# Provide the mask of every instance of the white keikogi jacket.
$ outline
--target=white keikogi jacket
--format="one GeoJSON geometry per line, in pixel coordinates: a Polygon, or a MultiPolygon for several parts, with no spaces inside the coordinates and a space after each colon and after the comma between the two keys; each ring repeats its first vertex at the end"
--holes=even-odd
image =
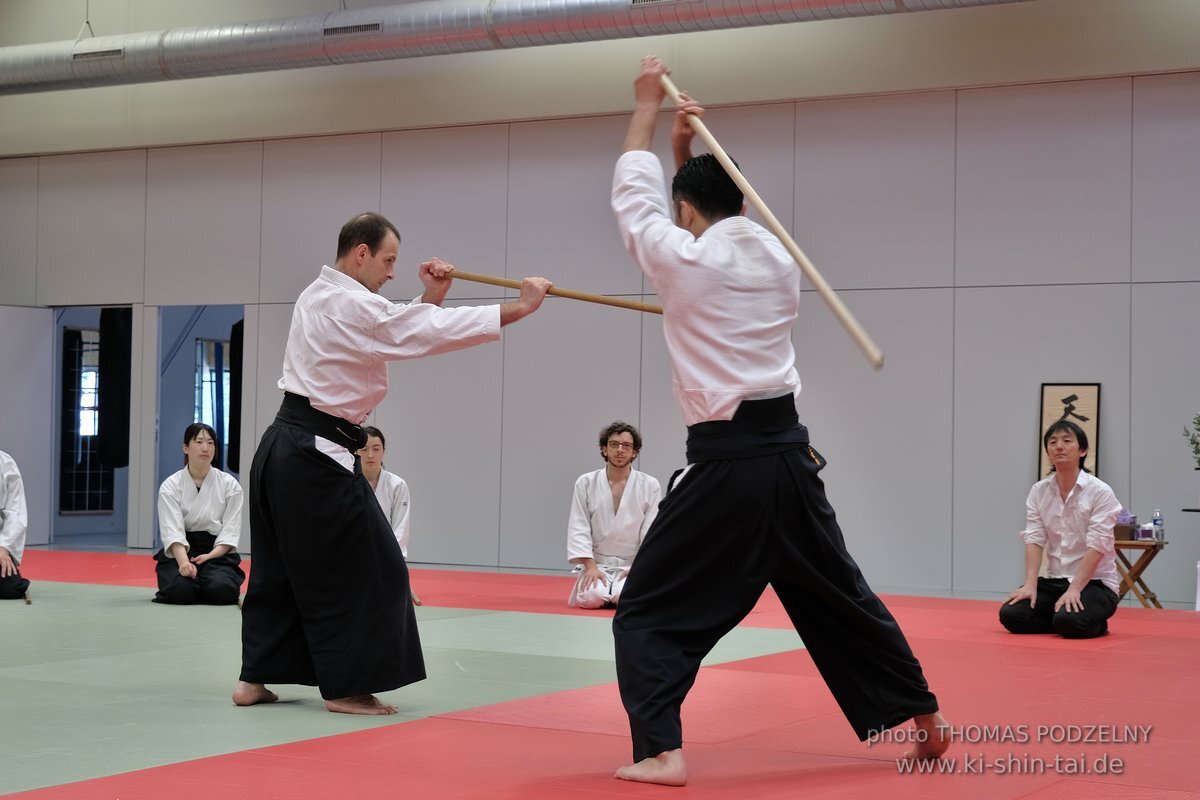
{"type": "Polygon", "coordinates": [[[618,510],[614,513],[612,495],[605,468],[579,476],[576,482],[568,525],[568,560],[575,558],[593,558],[601,566],[629,567],[656,514],[661,497],[661,488],[657,478],[632,469],[627,480],[618,510]]]}
{"type": "Polygon", "coordinates": [[[187,548],[186,532],[208,532],[216,537],[214,546],[224,544],[236,552],[240,539],[242,517],[243,493],[238,481],[230,475],[211,467],[198,491],[186,467],[165,479],[159,489],[158,512],[160,536],[164,551],[168,551],[172,544],[180,542],[187,548]]]}
{"type": "Polygon", "coordinates": [[[410,494],[406,482],[398,476],[382,469],[375,490],[375,495],[394,532],[404,557],[408,558],[408,545],[411,521],[410,512],[410,494]]]}
{"type": "Polygon", "coordinates": [[[0,450],[0,523],[0,547],[4,547],[11,555],[14,561],[19,565],[23,557],[28,521],[26,504],[21,475],[15,461],[6,453],[0,450]]]}

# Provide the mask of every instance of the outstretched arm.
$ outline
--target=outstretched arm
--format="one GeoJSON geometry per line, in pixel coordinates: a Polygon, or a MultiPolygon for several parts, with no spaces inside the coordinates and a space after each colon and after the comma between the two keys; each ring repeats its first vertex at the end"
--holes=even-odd
{"type": "MultiPolygon", "coordinates": [[[[535,312],[541,305],[548,291],[553,285],[552,281],[539,277],[526,277],[522,282],[519,296],[517,300],[500,305],[500,326],[505,326],[535,312]]],[[[419,301],[441,307],[452,282],[455,267],[451,264],[436,257],[420,264],[419,276],[425,289],[419,301]]]]}
{"type": "Polygon", "coordinates": [[[549,289],[553,286],[553,282],[541,277],[527,277],[522,280],[519,298],[515,301],[505,303],[500,306],[500,323],[502,327],[517,321],[534,312],[541,306],[549,289]]]}

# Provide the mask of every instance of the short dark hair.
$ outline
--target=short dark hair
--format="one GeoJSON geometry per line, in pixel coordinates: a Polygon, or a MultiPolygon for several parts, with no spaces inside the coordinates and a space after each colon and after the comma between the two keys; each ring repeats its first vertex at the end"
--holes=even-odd
{"type": "Polygon", "coordinates": [[[386,439],[383,433],[377,428],[373,426],[362,426],[363,435],[368,438],[373,436],[379,438],[382,446],[386,449],[386,439]]]}
{"type": "Polygon", "coordinates": [[[630,433],[633,439],[634,451],[639,452],[642,446],[642,437],[636,428],[631,424],[621,421],[615,421],[600,431],[599,438],[599,446],[602,448],[606,447],[609,439],[613,434],[630,433]]]}
{"type": "MultiPolygon", "coordinates": [[[[194,440],[203,432],[207,432],[214,442],[214,449],[219,454],[219,442],[215,430],[207,424],[202,422],[194,422],[188,426],[185,430],[183,438],[183,445],[188,445],[194,440]]],[[[183,465],[187,466],[188,462],[188,457],[185,452],[183,465]]]]}
{"type": "MultiPolygon", "coordinates": [[[[1066,419],[1061,419],[1049,426],[1043,436],[1043,450],[1047,449],[1051,436],[1056,433],[1065,432],[1072,434],[1084,454],[1079,457],[1079,468],[1083,471],[1087,471],[1085,467],[1086,452],[1089,448],[1088,437],[1084,430],[1074,422],[1066,419]]],[[[1054,472],[1055,468],[1052,463],[1049,471],[1054,472]]]]}
{"type": "Polygon", "coordinates": [[[341,229],[338,240],[337,258],[340,259],[347,255],[360,244],[366,244],[372,255],[377,253],[389,233],[394,234],[399,242],[400,235],[396,227],[382,215],[372,212],[367,212],[350,219],[341,229]]]}
{"type": "Polygon", "coordinates": [[[687,160],[679,169],[672,180],[672,200],[677,205],[682,200],[686,200],[705,218],[714,221],[741,214],[744,203],[744,195],[713,154],[703,154],[687,160]]]}

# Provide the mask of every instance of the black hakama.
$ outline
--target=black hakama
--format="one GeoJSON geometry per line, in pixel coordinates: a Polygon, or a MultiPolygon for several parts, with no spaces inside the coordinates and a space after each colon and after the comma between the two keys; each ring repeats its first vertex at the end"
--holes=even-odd
{"type": "Polygon", "coordinates": [[[771,400],[743,401],[732,421],[705,422],[689,427],[687,472],[668,491],[632,567],[613,622],[619,688],[630,722],[635,762],[682,746],[680,706],[695,680],[702,659],[720,639],[752,610],[768,583],[773,586],[816,665],[859,739],[939,708],[919,665],[895,619],[867,584],[848,551],[818,474],[826,462],[809,444],[807,430],[798,424],[792,395],[771,400]]]}
{"type": "Polygon", "coordinates": [[[13,575],[5,577],[0,577],[0,600],[5,599],[20,599],[24,598],[30,585],[30,581],[21,576],[19,570],[15,570],[13,575]]]}
{"type": "MultiPolygon", "coordinates": [[[[197,576],[193,579],[179,574],[178,562],[161,548],[153,557],[156,563],[156,572],[159,588],[152,601],[165,604],[194,604],[235,605],[238,601],[245,574],[240,566],[241,558],[235,550],[197,565],[197,576]]],[[[211,553],[217,537],[211,533],[187,531],[186,536],[189,547],[188,556],[194,557],[211,553]]]]}
{"type": "Polygon", "coordinates": [[[265,431],[252,463],[249,491],[253,562],[247,594],[243,602],[243,664],[240,680],[252,683],[317,685],[326,700],[391,690],[426,678],[413,605],[409,600],[409,575],[398,542],[356,459],[353,474],[315,448],[314,434],[346,446],[352,453],[366,441],[359,427],[311,408],[306,398],[288,393],[273,424],[265,431]]]}
{"type": "Polygon", "coordinates": [[[1081,590],[1082,611],[1055,610],[1058,600],[1068,591],[1071,581],[1065,578],[1047,578],[1039,577],[1037,581],[1036,607],[1027,598],[1011,605],[1006,601],[999,609],[1000,622],[1010,632],[1020,634],[1042,634],[1057,633],[1066,638],[1095,638],[1108,632],[1107,620],[1115,614],[1121,598],[1100,580],[1092,579],[1081,590]]]}

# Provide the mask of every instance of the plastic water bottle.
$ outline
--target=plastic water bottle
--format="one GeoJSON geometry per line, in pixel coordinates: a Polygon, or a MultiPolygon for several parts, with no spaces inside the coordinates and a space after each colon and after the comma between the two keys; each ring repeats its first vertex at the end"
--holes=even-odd
{"type": "Polygon", "coordinates": [[[1152,519],[1152,524],[1154,532],[1154,541],[1165,541],[1165,523],[1159,509],[1155,509],[1152,519]]]}

